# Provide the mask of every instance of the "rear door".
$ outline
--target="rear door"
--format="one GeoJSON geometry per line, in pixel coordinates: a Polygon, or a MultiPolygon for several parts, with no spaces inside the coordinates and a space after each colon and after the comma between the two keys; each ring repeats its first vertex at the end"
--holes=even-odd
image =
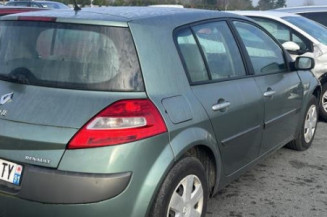
{"type": "Polygon", "coordinates": [[[262,154],[274,148],[276,145],[285,144],[293,139],[295,134],[299,118],[301,106],[302,106],[303,88],[301,81],[296,71],[292,72],[289,72],[288,64],[285,62],[284,53],[278,44],[269,36],[263,31],[252,24],[241,21],[234,21],[233,23],[244,45],[253,67],[254,79],[260,90],[265,103],[264,109],[265,113],[264,122],[264,131],[261,152],[262,154]]]}
{"type": "Polygon", "coordinates": [[[205,109],[211,121],[215,134],[216,138],[219,143],[224,172],[227,175],[231,174],[250,162],[257,157],[259,152],[262,132],[263,108],[263,103],[260,91],[254,79],[247,76],[246,70],[236,42],[226,21],[214,21],[182,29],[177,34],[177,41],[189,78],[194,93],[205,109]]]}

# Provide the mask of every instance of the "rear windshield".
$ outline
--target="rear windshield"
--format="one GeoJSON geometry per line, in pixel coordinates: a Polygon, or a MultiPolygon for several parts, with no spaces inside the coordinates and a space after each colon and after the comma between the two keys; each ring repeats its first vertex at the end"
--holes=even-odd
{"type": "Polygon", "coordinates": [[[323,26],[327,26],[327,22],[326,15],[327,17],[327,12],[313,12],[309,13],[305,12],[303,13],[299,13],[300,15],[315,21],[319,23],[325,25],[323,26]]]}
{"type": "Polygon", "coordinates": [[[110,27],[86,25],[45,22],[21,21],[2,21],[0,24],[0,79],[18,83],[43,86],[75,89],[96,90],[119,91],[143,91],[144,87],[138,59],[129,29],[121,27],[110,27]]]}

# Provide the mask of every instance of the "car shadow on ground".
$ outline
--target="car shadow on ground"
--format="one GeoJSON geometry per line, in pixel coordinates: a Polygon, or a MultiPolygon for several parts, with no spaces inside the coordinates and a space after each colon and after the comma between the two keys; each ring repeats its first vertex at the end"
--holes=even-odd
{"type": "Polygon", "coordinates": [[[208,206],[207,217],[216,217],[220,216],[251,217],[290,217],[327,216],[327,142],[327,123],[319,122],[316,135],[311,148],[303,152],[299,152],[284,148],[279,150],[257,165],[252,169],[223,189],[219,193],[209,200],[208,206]]]}

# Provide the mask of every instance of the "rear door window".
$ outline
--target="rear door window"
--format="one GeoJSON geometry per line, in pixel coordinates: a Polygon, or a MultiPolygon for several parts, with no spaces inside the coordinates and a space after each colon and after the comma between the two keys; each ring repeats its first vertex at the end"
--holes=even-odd
{"type": "Polygon", "coordinates": [[[222,21],[223,22],[216,22],[197,26],[193,27],[196,36],[203,51],[210,73],[212,80],[232,78],[246,75],[245,70],[238,48],[231,32],[226,22],[222,21]]]}
{"type": "Polygon", "coordinates": [[[126,91],[144,91],[143,82],[136,52],[129,29],[121,27],[111,27],[45,22],[15,21],[5,21],[1,22],[0,41],[0,78],[14,82],[45,86],[80,89],[93,90],[126,91]]]}
{"type": "Polygon", "coordinates": [[[224,21],[217,22],[211,22],[194,26],[190,29],[183,29],[177,32],[177,43],[187,71],[192,82],[199,82],[220,80],[224,80],[237,77],[245,76],[246,72],[243,63],[238,47],[230,30],[226,22],[224,21]]]}

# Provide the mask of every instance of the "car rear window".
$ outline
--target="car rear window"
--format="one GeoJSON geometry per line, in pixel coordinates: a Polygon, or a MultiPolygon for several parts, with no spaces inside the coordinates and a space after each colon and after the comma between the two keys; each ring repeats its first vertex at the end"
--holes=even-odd
{"type": "Polygon", "coordinates": [[[325,25],[323,26],[327,26],[327,19],[326,21],[327,12],[302,12],[304,13],[299,13],[299,15],[300,15],[315,21],[319,23],[325,25]]]}
{"type": "Polygon", "coordinates": [[[19,21],[1,21],[0,26],[0,79],[20,83],[43,86],[74,89],[95,90],[118,91],[144,91],[143,81],[135,48],[129,28],[119,27],[113,27],[47,22],[19,21]]]}
{"type": "Polygon", "coordinates": [[[304,17],[299,16],[293,17],[294,16],[291,16],[287,17],[283,17],[281,18],[287,21],[301,29],[307,33],[312,36],[321,43],[325,45],[327,45],[327,28],[324,26],[304,17]]]}

